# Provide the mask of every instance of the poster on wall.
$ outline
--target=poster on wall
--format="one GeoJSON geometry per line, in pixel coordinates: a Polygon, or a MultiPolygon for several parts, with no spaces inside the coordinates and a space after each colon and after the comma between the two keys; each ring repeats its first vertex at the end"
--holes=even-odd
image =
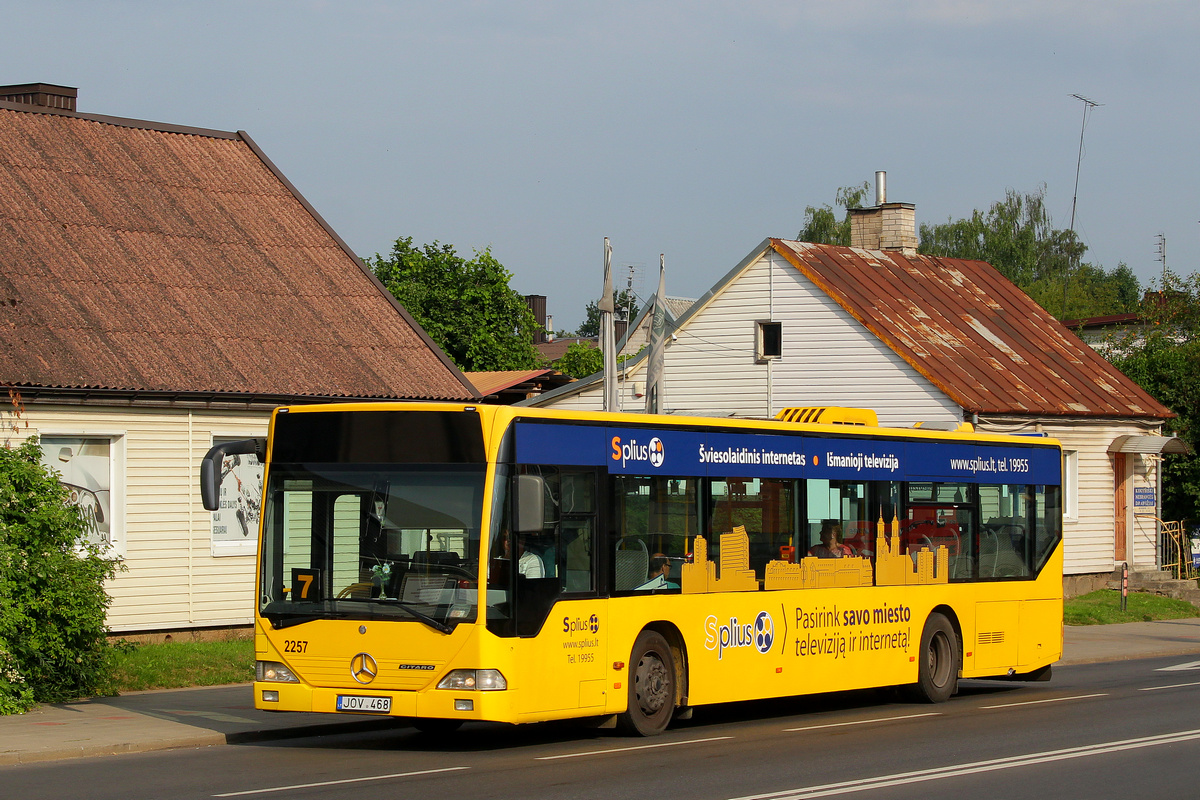
{"type": "MultiPolygon", "coordinates": [[[[219,496],[219,510],[212,512],[212,556],[252,555],[256,552],[263,484],[263,469],[255,454],[240,454],[226,457],[222,463],[219,496]]],[[[215,437],[214,445],[234,441],[234,437],[215,437]]]]}
{"type": "Polygon", "coordinates": [[[112,520],[112,442],[107,438],[68,436],[43,436],[40,441],[42,448],[42,464],[59,473],[61,482],[70,491],[69,502],[82,510],[89,527],[87,542],[107,548],[114,547],[112,520]]]}

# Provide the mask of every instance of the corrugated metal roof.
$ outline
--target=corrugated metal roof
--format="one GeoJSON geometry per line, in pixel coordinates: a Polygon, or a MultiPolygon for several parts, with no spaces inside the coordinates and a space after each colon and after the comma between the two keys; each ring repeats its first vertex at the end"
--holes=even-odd
{"type": "Polygon", "coordinates": [[[973,413],[1166,418],[1174,415],[1084,343],[992,267],[984,262],[928,257],[771,239],[769,245],[908,363],[962,407],[973,413]]]}
{"type": "Polygon", "coordinates": [[[493,371],[471,372],[464,373],[481,395],[486,396],[555,372],[551,369],[537,369],[535,370],[511,371],[493,371]]]}
{"type": "Polygon", "coordinates": [[[244,134],[228,134],[66,113],[41,112],[0,102],[0,384],[30,387],[331,397],[465,399],[473,394],[464,378],[244,134]]]}

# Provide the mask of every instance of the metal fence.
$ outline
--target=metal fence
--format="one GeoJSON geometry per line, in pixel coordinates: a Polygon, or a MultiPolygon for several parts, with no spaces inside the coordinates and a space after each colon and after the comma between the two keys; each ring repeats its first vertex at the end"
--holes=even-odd
{"type": "Polygon", "coordinates": [[[1163,552],[1162,568],[1170,570],[1176,579],[1188,579],[1196,577],[1200,571],[1192,552],[1191,538],[1185,528],[1185,520],[1173,521],[1157,520],[1160,527],[1163,552]]]}

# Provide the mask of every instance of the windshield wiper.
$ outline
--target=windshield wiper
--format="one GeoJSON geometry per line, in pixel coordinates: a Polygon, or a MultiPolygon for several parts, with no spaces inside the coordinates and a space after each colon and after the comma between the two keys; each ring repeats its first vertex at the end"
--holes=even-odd
{"type": "Polygon", "coordinates": [[[400,608],[428,626],[445,634],[449,634],[453,632],[453,628],[438,620],[417,610],[408,604],[396,599],[389,599],[373,598],[367,602],[376,603],[392,607],[400,608]]]}
{"type": "Polygon", "coordinates": [[[301,615],[264,614],[271,622],[273,628],[277,630],[282,629],[309,622],[329,618],[329,614],[301,615]]]}
{"type": "MultiPolygon", "coordinates": [[[[355,613],[347,611],[327,611],[316,614],[298,614],[266,613],[262,614],[271,622],[273,629],[279,630],[314,621],[324,619],[353,618],[355,613]]],[[[419,621],[436,630],[445,634],[453,633],[453,627],[419,611],[406,603],[398,600],[375,598],[367,601],[356,601],[398,608],[406,612],[419,621]]]]}
{"type": "Polygon", "coordinates": [[[304,614],[299,609],[284,611],[274,610],[261,612],[261,615],[270,621],[274,629],[278,630],[322,619],[337,619],[346,617],[345,612],[338,610],[333,610],[319,605],[314,609],[313,604],[305,604],[307,608],[304,614]]]}

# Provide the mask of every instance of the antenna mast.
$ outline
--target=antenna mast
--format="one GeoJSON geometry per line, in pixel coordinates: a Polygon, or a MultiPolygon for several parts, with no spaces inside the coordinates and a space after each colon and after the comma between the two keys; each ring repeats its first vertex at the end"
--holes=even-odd
{"type": "Polygon", "coordinates": [[[1166,252],[1165,237],[1165,233],[1160,233],[1156,235],[1157,242],[1156,246],[1157,258],[1162,264],[1163,281],[1162,286],[1165,291],[1166,286],[1167,274],[1166,252]]]}
{"type": "MultiPolygon", "coordinates": [[[[1079,179],[1085,130],[1088,116],[1090,109],[1103,105],[1079,94],[1070,95],[1084,103],[1079,149],[1077,159],[1077,166],[1070,224],[1070,233],[1075,234],[1075,222],[1077,203],[1079,179]]],[[[1064,277],[1063,314],[1064,318],[1067,310],[1068,289],[1071,267],[1071,257],[1069,254],[1066,273],[1064,277]]]]}

